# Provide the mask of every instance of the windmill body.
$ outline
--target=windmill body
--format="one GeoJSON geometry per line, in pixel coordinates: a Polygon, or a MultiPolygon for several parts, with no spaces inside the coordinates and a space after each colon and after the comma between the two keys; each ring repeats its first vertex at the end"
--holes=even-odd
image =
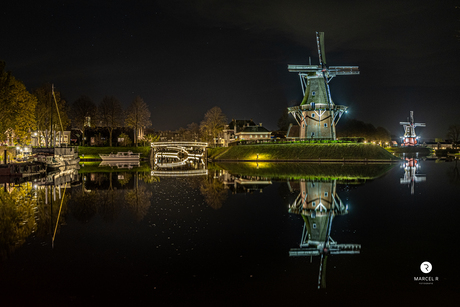
{"type": "Polygon", "coordinates": [[[288,65],[289,72],[298,72],[304,97],[300,105],[288,108],[288,112],[295,118],[300,128],[299,138],[304,139],[336,139],[336,125],[344,112],[347,110],[347,106],[337,105],[332,101],[329,87],[329,83],[336,75],[354,75],[359,74],[358,66],[335,66],[327,67],[324,51],[324,32],[316,32],[318,52],[320,61],[319,65],[288,65]]]}
{"type": "Polygon", "coordinates": [[[425,123],[414,123],[413,111],[410,111],[410,117],[408,122],[400,122],[401,126],[402,124],[405,132],[403,137],[401,137],[402,139],[402,146],[414,146],[417,144],[417,140],[418,138],[415,132],[415,127],[426,127],[425,123]]]}

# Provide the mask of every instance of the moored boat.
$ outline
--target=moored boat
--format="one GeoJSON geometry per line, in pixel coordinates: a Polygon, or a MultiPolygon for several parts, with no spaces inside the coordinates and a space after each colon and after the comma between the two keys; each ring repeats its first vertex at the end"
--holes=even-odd
{"type": "Polygon", "coordinates": [[[139,161],[140,157],[140,153],[134,153],[130,151],[126,152],[122,152],[106,154],[99,154],[99,155],[103,161],[139,161]]]}
{"type": "Polygon", "coordinates": [[[33,163],[28,162],[24,163],[18,163],[0,164],[0,176],[21,177],[25,177],[42,173],[46,171],[46,165],[43,163],[33,163]]]}

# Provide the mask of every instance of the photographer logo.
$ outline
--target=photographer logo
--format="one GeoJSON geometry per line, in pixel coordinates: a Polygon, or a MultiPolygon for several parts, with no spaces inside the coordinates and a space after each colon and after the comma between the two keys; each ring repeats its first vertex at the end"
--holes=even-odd
{"type": "Polygon", "coordinates": [[[432,266],[430,262],[426,261],[424,262],[420,265],[420,267],[421,271],[426,274],[431,272],[432,268],[432,266]]]}

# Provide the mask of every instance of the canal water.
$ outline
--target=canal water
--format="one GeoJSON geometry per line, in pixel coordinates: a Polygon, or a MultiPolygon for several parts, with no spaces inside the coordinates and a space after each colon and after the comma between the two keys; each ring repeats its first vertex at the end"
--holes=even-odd
{"type": "Polygon", "coordinates": [[[374,167],[370,165],[332,167],[327,164],[302,165],[228,164],[211,166],[204,172],[151,172],[147,171],[85,172],[82,167],[78,180],[59,188],[50,185],[36,186],[32,183],[2,187],[1,229],[0,306],[90,306],[95,305],[158,306],[240,306],[275,306],[292,304],[397,305],[435,302],[452,306],[460,288],[456,226],[459,212],[460,166],[455,162],[438,163],[434,161],[410,160],[405,163],[374,167]],[[22,209],[10,209],[20,203],[22,209]]]}

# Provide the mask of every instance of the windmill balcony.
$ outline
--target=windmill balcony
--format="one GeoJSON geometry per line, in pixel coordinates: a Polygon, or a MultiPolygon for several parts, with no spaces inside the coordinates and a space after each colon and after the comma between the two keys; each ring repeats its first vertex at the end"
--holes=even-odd
{"type": "Polygon", "coordinates": [[[317,104],[306,104],[298,106],[290,107],[289,106],[288,111],[292,112],[299,111],[312,111],[317,110],[317,111],[321,110],[326,111],[341,111],[345,112],[348,107],[340,105],[336,105],[332,104],[333,105],[315,103],[317,104]]]}

